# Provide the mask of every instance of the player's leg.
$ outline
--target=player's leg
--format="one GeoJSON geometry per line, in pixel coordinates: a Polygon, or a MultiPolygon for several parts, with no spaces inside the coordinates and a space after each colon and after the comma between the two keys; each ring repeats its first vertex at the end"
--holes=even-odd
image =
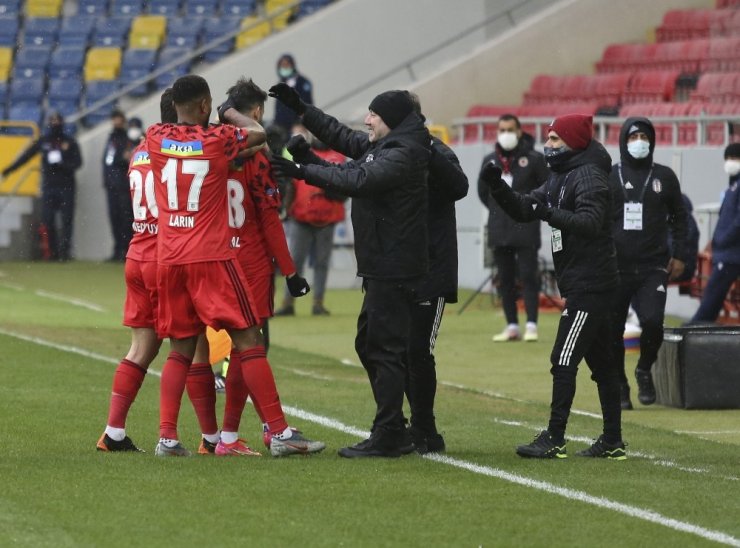
{"type": "Polygon", "coordinates": [[[313,300],[312,315],[328,315],[329,311],[323,305],[333,244],[334,230],[334,224],[323,227],[313,227],[314,239],[313,269],[314,273],[313,279],[312,290],[314,296],[313,300]]]}
{"type": "Polygon", "coordinates": [[[186,389],[192,404],[201,429],[202,438],[198,454],[213,454],[220,439],[216,414],[216,398],[215,381],[209,358],[209,345],[205,333],[201,333],[198,338],[193,361],[188,371],[186,381],[186,389]]]}

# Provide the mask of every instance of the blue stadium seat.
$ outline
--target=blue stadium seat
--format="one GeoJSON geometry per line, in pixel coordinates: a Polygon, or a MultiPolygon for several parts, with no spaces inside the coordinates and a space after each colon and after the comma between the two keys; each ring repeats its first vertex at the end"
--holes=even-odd
{"type": "MultiPolygon", "coordinates": [[[[178,78],[188,73],[191,65],[191,60],[187,60],[174,68],[156,77],[155,84],[157,89],[163,89],[170,86],[178,78]]],[[[157,64],[157,68],[160,68],[187,54],[190,50],[188,48],[166,47],[161,52],[157,64]]]]}
{"type": "Polygon", "coordinates": [[[133,17],[143,13],[144,2],[140,0],[113,0],[112,4],[110,7],[110,16],[116,16],[133,17]]]}
{"type": "Polygon", "coordinates": [[[43,79],[15,79],[10,83],[9,97],[11,104],[20,101],[34,101],[40,104],[42,101],[44,94],[45,83],[43,79]]]}
{"type": "Polygon", "coordinates": [[[0,107],[4,107],[7,101],[9,89],[9,85],[7,81],[0,81],[0,107]]]}
{"type": "Polygon", "coordinates": [[[15,47],[17,42],[17,38],[19,30],[19,19],[17,16],[5,15],[0,17],[0,47],[15,47]]]}
{"type": "Polygon", "coordinates": [[[150,0],[148,3],[148,13],[155,15],[165,15],[169,17],[175,16],[180,13],[181,4],[180,0],[150,0]]]}
{"type": "Polygon", "coordinates": [[[52,52],[49,68],[49,76],[53,78],[61,78],[80,77],[84,66],[86,49],[82,46],[61,46],[52,52]]]}
{"type": "Polygon", "coordinates": [[[8,119],[16,121],[28,121],[36,123],[40,126],[42,122],[42,110],[39,103],[31,102],[14,102],[8,110],[8,119]]]}
{"type": "Polygon", "coordinates": [[[73,101],[53,100],[49,99],[49,111],[55,111],[61,114],[65,118],[67,118],[79,111],[79,105],[77,101],[71,100],[73,101]]]}
{"type": "Polygon", "coordinates": [[[25,19],[24,29],[23,44],[28,46],[33,45],[39,46],[44,45],[52,46],[56,44],[57,37],[59,29],[59,24],[60,18],[52,17],[29,17],[25,19]]]}
{"type": "Polygon", "coordinates": [[[45,70],[47,68],[51,54],[51,46],[29,46],[20,48],[16,54],[14,65],[17,67],[26,68],[39,68],[45,70]]]}
{"type": "Polygon", "coordinates": [[[217,15],[219,0],[188,0],[185,4],[187,16],[204,17],[211,17],[217,15]]]}
{"type": "MultiPolygon", "coordinates": [[[[84,104],[85,107],[89,106],[98,101],[118,91],[119,87],[119,82],[114,80],[108,81],[99,80],[101,81],[92,81],[87,83],[84,104]]],[[[84,123],[88,128],[108,119],[115,105],[115,101],[110,101],[84,117],[84,123]]]]}
{"type": "MultiPolygon", "coordinates": [[[[203,32],[203,45],[205,46],[207,43],[220,38],[227,34],[236,31],[239,27],[241,22],[238,18],[226,17],[220,18],[210,18],[206,20],[203,32]]],[[[203,55],[203,59],[210,63],[215,62],[234,50],[235,36],[212,48],[203,55]]]]}
{"type": "Polygon", "coordinates": [[[102,47],[124,47],[127,41],[127,36],[131,27],[132,19],[127,17],[110,17],[105,19],[101,19],[95,27],[92,45],[102,47]]]}
{"type": "Polygon", "coordinates": [[[31,80],[44,81],[46,76],[46,72],[43,68],[23,67],[16,66],[13,67],[11,74],[11,78],[13,81],[18,80],[31,80]]]}
{"type": "MultiPolygon", "coordinates": [[[[156,64],[156,51],[145,49],[131,49],[124,52],[121,69],[120,80],[122,85],[127,85],[151,73],[156,64]]],[[[150,92],[151,82],[139,85],[128,93],[129,95],[137,97],[145,96],[150,92]]]]}
{"type": "Polygon", "coordinates": [[[221,12],[222,16],[242,17],[241,18],[254,14],[256,8],[256,0],[223,0],[221,7],[221,12]]]}
{"type": "Polygon", "coordinates": [[[59,32],[58,43],[61,46],[88,46],[93,29],[97,20],[96,16],[88,15],[76,15],[63,18],[61,27],[59,32]]]}
{"type": "Polygon", "coordinates": [[[297,18],[301,18],[307,16],[324,7],[329,4],[332,0],[302,0],[297,14],[297,18]]]}
{"type": "Polygon", "coordinates": [[[108,10],[109,0],[79,0],[78,5],[78,15],[87,15],[104,16],[108,14],[108,10]]]}
{"type": "Polygon", "coordinates": [[[204,20],[200,18],[190,18],[181,17],[177,18],[172,18],[168,20],[168,24],[166,40],[166,47],[196,48],[199,44],[202,29],[204,20]]]}
{"type": "Polygon", "coordinates": [[[20,0],[0,0],[0,15],[10,15],[17,16],[20,11],[20,0]]]}
{"type": "Polygon", "coordinates": [[[83,85],[81,80],[77,78],[56,78],[49,81],[48,98],[50,103],[61,102],[71,102],[78,103],[83,93],[83,85]]]}

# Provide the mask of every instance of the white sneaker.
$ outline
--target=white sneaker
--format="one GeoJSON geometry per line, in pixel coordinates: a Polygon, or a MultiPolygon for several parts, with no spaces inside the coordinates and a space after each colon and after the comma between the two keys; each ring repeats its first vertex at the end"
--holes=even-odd
{"type": "Polygon", "coordinates": [[[155,456],[162,457],[187,457],[191,456],[191,452],[185,448],[182,444],[178,442],[175,446],[169,447],[160,441],[157,445],[154,452],[155,456]]]}
{"type": "Polygon", "coordinates": [[[536,326],[527,326],[525,332],[523,339],[526,342],[534,342],[538,341],[538,332],[536,326]]]}
{"type": "Polygon", "coordinates": [[[286,439],[281,439],[276,436],[271,437],[270,450],[272,456],[277,457],[286,456],[294,454],[306,454],[317,453],[321,451],[326,447],[324,443],[319,441],[313,441],[305,438],[294,429],[290,438],[286,439]]]}
{"type": "Polygon", "coordinates": [[[518,327],[507,326],[502,332],[492,337],[493,342],[502,342],[517,341],[521,339],[520,331],[518,327]]]}

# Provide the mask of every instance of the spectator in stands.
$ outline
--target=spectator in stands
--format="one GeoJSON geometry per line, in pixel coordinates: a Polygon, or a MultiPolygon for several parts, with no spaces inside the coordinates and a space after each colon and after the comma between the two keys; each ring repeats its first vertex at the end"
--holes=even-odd
{"type": "MultiPolygon", "coordinates": [[[[331,314],[323,304],[333,246],[335,224],[344,220],[345,214],[344,204],[346,196],[309,185],[305,181],[298,179],[289,179],[289,186],[286,192],[286,208],[288,216],[286,231],[288,235],[290,254],[293,258],[299,276],[304,276],[307,259],[311,263],[314,274],[311,286],[314,294],[312,312],[317,317],[331,314]]],[[[302,135],[307,146],[320,158],[334,164],[341,164],[346,160],[343,155],[330,149],[312,135],[304,126],[297,124],[293,129],[293,135],[302,135]]],[[[286,283],[282,306],[275,312],[276,316],[295,315],[294,299],[286,283]]]]}
{"type": "Polygon", "coordinates": [[[653,125],[647,118],[633,117],[626,120],[620,131],[620,162],[613,165],[609,179],[614,209],[612,230],[615,242],[620,281],[617,299],[612,310],[613,351],[620,365],[621,387],[621,404],[623,409],[632,409],[629,384],[626,377],[623,333],[631,300],[636,299],[635,307],[642,331],[640,335],[640,355],[635,373],[638,387],[638,400],[646,406],[655,402],[655,390],[652,378],[651,369],[663,340],[663,324],[668,282],[678,279],[685,269],[687,229],[686,212],[678,179],[671,168],[654,162],[655,132],[653,125]],[[669,248],[669,230],[673,244],[669,248]]]}
{"type": "MultiPolygon", "coordinates": [[[[313,90],[311,81],[302,74],[298,72],[294,57],[287,53],[280,56],[277,63],[276,69],[280,82],[284,83],[297,92],[302,102],[309,105],[313,105],[313,90]]],[[[274,124],[283,128],[286,132],[290,132],[292,128],[296,123],[300,123],[299,116],[282,103],[278,101],[275,108],[275,115],[274,124]]]]}
{"type": "Polygon", "coordinates": [[[81,167],[82,163],[80,148],[74,137],[64,132],[64,120],[59,112],[51,112],[48,118],[47,132],[33,142],[16,160],[1,172],[4,177],[23,165],[39,152],[42,156],[41,214],[42,230],[42,239],[46,234],[50,260],[67,261],[71,259],[76,187],[75,171],[81,167]],[[61,229],[57,230],[57,213],[61,219],[61,229]]]}
{"type": "Polygon", "coordinates": [[[603,416],[603,433],[592,446],[579,452],[580,456],[619,459],[626,459],[625,445],[622,440],[618,366],[611,349],[611,324],[609,311],[614,300],[618,276],[611,224],[611,200],[608,183],[611,160],[604,147],[592,138],[593,132],[591,116],[571,114],[557,117],[549,127],[544,150],[546,159],[553,173],[544,185],[527,194],[516,193],[501,177],[502,169],[494,163],[485,164],[480,176],[489,187],[494,199],[516,220],[523,222],[539,219],[549,222],[552,230],[551,241],[555,272],[560,292],[566,300],[566,307],[561,315],[556,340],[550,357],[553,386],[549,427],[537,435],[531,444],[517,446],[517,455],[533,458],[566,458],[565,431],[576,387],[577,366],[584,357],[597,385],[603,416]]]}
{"type": "Polygon", "coordinates": [[[712,269],[710,277],[704,290],[699,308],[692,318],[690,323],[714,322],[718,316],[728,291],[740,276],[740,187],[740,143],[734,143],[727,146],[724,152],[724,168],[729,177],[729,185],[724,194],[721,204],[719,215],[712,239],[711,249],[712,255],[712,269]]]}
{"type": "Polygon", "coordinates": [[[113,127],[106,144],[103,157],[103,172],[104,186],[107,196],[108,210],[114,244],[113,252],[110,261],[125,261],[126,254],[133,234],[132,230],[133,214],[131,203],[128,174],[128,165],[132,150],[135,146],[128,138],[125,115],[119,110],[114,110],[110,117],[113,127]]]}
{"type": "MultiPolygon", "coordinates": [[[[517,341],[521,339],[517,310],[517,278],[521,281],[527,319],[524,341],[536,341],[538,337],[537,326],[540,285],[538,275],[538,251],[540,243],[540,222],[520,223],[509,217],[491,196],[485,181],[478,179],[478,196],[489,211],[488,226],[488,245],[492,251],[499,278],[499,290],[507,325],[502,332],[493,336],[493,342],[517,341]]],[[[524,137],[518,118],[510,113],[499,117],[497,141],[494,151],[483,159],[482,168],[491,162],[501,168],[503,180],[514,190],[521,193],[527,193],[539,187],[546,181],[549,174],[543,155],[533,150],[531,141],[524,137]]]]}

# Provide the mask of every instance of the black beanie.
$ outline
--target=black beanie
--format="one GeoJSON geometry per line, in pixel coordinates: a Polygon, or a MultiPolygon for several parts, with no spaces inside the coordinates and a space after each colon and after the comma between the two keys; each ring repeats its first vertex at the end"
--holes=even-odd
{"type": "Polygon", "coordinates": [[[375,97],[369,105],[369,109],[380,116],[386,125],[391,129],[395,128],[414,110],[414,106],[407,91],[395,90],[391,90],[380,94],[375,97]]]}
{"type": "Polygon", "coordinates": [[[732,143],[725,148],[724,155],[725,159],[732,157],[733,158],[740,158],[740,143],[732,143]]]}

